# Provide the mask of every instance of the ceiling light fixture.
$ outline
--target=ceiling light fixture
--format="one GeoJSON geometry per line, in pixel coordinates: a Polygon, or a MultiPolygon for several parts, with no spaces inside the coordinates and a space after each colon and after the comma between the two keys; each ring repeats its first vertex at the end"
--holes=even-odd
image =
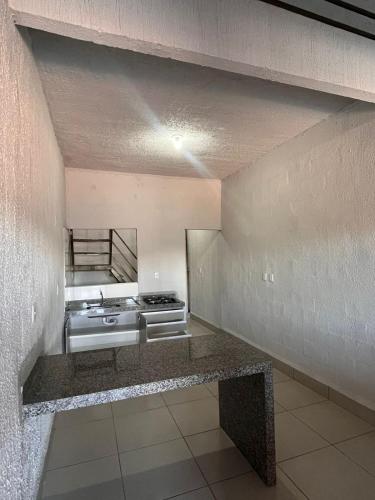
{"type": "Polygon", "coordinates": [[[174,136],[172,137],[174,138],[172,138],[174,146],[176,150],[181,150],[182,146],[182,137],[178,135],[174,136]]]}

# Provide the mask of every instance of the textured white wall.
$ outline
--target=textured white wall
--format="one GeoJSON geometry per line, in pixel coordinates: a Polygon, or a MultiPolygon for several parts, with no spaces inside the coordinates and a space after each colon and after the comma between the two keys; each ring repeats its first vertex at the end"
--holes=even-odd
{"type": "Polygon", "coordinates": [[[95,0],[69,0],[68,7],[66,0],[10,0],[10,4],[14,10],[16,22],[29,27],[103,44],[161,56],[248,75],[374,102],[375,98],[375,74],[373,70],[375,59],[373,41],[321,23],[256,0],[188,0],[116,0],[99,2],[95,0]]]}
{"type": "Polygon", "coordinates": [[[34,419],[23,429],[21,417],[21,384],[40,352],[57,352],[61,348],[63,313],[63,289],[64,285],[63,262],[64,175],[62,163],[37,71],[29,48],[27,32],[21,36],[11,20],[5,1],[0,0],[0,70],[1,92],[0,121],[0,322],[1,349],[0,366],[0,498],[4,500],[33,499],[48,440],[51,419],[34,419]],[[37,306],[37,316],[35,322],[31,323],[31,309],[34,302],[37,306]]]}
{"type": "Polygon", "coordinates": [[[375,151],[375,106],[367,104],[356,104],[322,122],[298,137],[284,144],[253,165],[225,179],[222,186],[222,215],[223,233],[222,260],[223,284],[221,301],[223,327],[245,336],[252,342],[362,403],[375,409],[375,177],[374,173],[375,151]],[[275,273],[275,284],[262,282],[263,271],[275,273]]]}
{"type": "Polygon", "coordinates": [[[176,290],[182,299],[186,300],[186,274],[185,229],[200,228],[220,229],[221,223],[220,198],[221,184],[219,180],[132,174],[67,168],[66,173],[66,192],[67,226],[73,228],[137,228],[138,264],[139,292],[176,290]],[[154,272],[159,272],[159,280],[154,277],[154,272]]]}
{"type": "Polygon", "coordinates": [[[221,326],[221,304],[220,300],[221,280],[222,272],[220,258],[220,250],[221,232],[217,230],[191,230],[187,232],[187,241],[189,262],[190,300],[190,312],[208,321],[217,326],[221,326]]]}

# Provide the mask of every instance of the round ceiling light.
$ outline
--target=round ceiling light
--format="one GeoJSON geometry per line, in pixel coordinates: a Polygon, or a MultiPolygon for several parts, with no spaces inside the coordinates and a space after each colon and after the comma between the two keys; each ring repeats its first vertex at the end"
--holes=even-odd
{"type": "Polygon", "coordinates": [[[182,146],[182,137],[178,135],[172,136],[173,144],[176,150],[181,150],[182,146]]]}

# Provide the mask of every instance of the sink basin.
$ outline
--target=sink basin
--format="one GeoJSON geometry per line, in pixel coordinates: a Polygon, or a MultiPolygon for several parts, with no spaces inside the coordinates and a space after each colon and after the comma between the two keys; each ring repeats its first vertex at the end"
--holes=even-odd
{"type": "Polygon", "coordinates": [[[90,309],[82,309],[69,316],[65,330],[67,352],[73,352],[110,347],[114,347],[139,343],[139,332],[137,322],[137,312],[134,307],[127,310],[110,306],[104,307],[92,305],[90,309]]]}
{"type": "Polygon", "coordinates": [[[103,305],[99,303],[95,303],[93,304],[89,304],[84,308],[87,309],[99,308],[102,309],[110,309],[114,307],[121,307],[121,304],[108,304],[104,303],[103,305]]]}
{"type": "Polygon", "coordinates": [[[139,305],[136,299],[130,297],[125,298],[112,298],[104,299],[104,304],[100,301],[90,300],[86,301],[82,301],[78,303],[69,303],[65,311],[79,312],[80,314],[93,313],[99,308],[103,313],[105,309],[106,311],[111,310],[115,311],[117,309],[123,308],[126,306],[134,306],[139,305]]]}

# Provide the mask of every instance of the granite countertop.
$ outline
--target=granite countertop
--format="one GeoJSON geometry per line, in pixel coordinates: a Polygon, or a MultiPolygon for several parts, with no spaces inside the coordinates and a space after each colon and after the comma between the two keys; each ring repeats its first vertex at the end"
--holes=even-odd
{"type": "Polygon", "coordinates": [[[27,417],[93,405],[186,387],[196,384],[204,383],[263,372],[271,371],[271,361],[243,341],[229,334],[219,332],[218,334],[182,339],[140,344],[115,348],[67,354],[43,356],[38,359],[24,386],[23,395],[23,414],[27,417]]]}

